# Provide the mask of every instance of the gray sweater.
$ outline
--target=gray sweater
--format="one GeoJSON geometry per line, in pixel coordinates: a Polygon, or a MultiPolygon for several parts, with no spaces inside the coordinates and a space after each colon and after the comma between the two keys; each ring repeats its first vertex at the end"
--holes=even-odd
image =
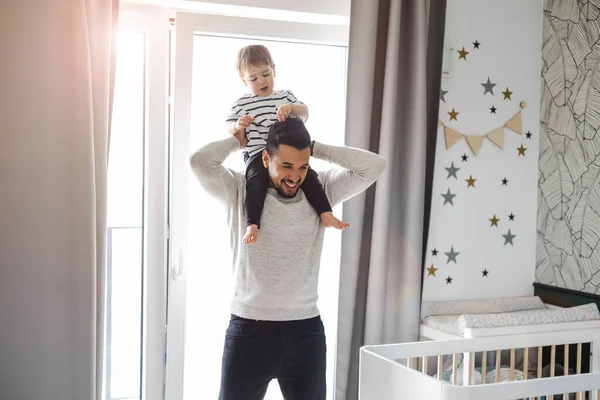
{"type": "MultiPolygon", "coordinates": [[[[266,198],[257,242],[245,246],[241,240],[246,231],[244,210],[245,190],[245,174],[226,168],[221,164],[233,152],[239,149],[239,142],[234,136],[228,138],[207,144],[192,155],[190,161],[192,170],[203,188],[226,207],[227,222],[231,233],[230,240],[233,256],[233,275],[234,283],[231,313],[247,319],[279,321],[307,319],[319,315],[317,304],[317,288],[324,231],[319,218],[301,190],[294,198],[281,198],[274,189],[269,189],[266,198]]],[[[332,207],[362,192],[375,182],[385,169],[385,160],[376,154],[360,149],[314,143],[313,156],[338,165],[318,174],[332,207]]]]}

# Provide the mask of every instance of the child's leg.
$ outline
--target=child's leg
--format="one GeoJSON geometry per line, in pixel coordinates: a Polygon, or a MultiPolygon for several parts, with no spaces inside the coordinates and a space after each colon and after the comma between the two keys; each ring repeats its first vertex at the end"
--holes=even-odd
{"type": "Polygon", "coordinates": [[[339,220],[333,216],[332,209],[321,184],[318,179],[318,174],[313,169],[309,167],[306,178],[302,184],[301,187],[307,199],[320,217],[324,226],[329,227],[334,227],[338,229],[346,229],[349,225],[339,220]]]}
{"type": "Polygon", "coordinates": [[[247,230],[243,240],[245,244],[256,241],[265,199],[268,187],[268,170],[263,166],[261,152],[246,159],[246,189],[245,210],[247,230]]]}

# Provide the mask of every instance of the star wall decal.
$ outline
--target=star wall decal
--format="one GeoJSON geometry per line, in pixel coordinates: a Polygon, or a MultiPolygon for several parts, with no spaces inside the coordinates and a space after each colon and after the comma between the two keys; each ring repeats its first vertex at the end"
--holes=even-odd
{"type": "Polygon", "coordinates": [[[521,143],[521,146],[517,148],[518,152],[518,156],[525,156],[525,152],[527,149],[528,148],[524,148],[524,147],[521,143]]]}
{"type": "Polygon", "coordinates": [[[479,49],[481,43],[476,40],[477,41],[473,42],[473,45],[475,49],[479,49]]]}
{"type": "Polygon", "coordinates": [[[505,241],[504,246],[505,246],[510,243],[513,247],[514,246],[513,239],[517,236],[512,234],[511,233],[510,228],[508,232],[506,235],[501,235],[504,237],[505,241]]]}
{"type": "Polygon", "coordinates": [[[468,158],[467,154],[466,153],[461,156],[462,160],[462,162],[467,162],[468,158]]]}
{"type": "Polygon", "coordinates": [[[491,223],[490,227],[496,226],[497,228],[498,226],[498,222],[501,220],[497,218],[495,214],[494,214],[493,218],[489,218],[489,219],[491,223]]]}
{"type": "Polygon", "coordinates": [[[467,182],[467,188],[471,187],[475,188],[475,181],[478,179],[475,179],[470,175],[469,179],[464,180],[467,182]]]}
{"type": "Polygon", "coordinates": [[[448,276],[446,279],[446,284],[451,284],[453,279],[452,277],[448,276]]]}
{"type": "Polygon", "coordinates": [[[508,216],[509,220],[510,221],[514,221],[515,215],[512,213],[508,216]]]}
{"type": "Polygon", "coordinates": [[[441,89],[440,94],[440,100],[444,102],[445,102],[445,95],[449,92],[446,90],[441,89]]]}
{"type": "Polygon", "coordinates": [[[455,174],[461,169],[455,167],[453,162],[452,162],[450,167],[445,167],[448,173],[448,175],[447,179],[451,178],[449,177],[455,177],[453,178],[457,179],[457,175],[455,174]]]}
{"type": "Polygon", "coordinates": [[[525,134],[527,139],[531,139],[532,135],[533,134],[529,131],[525,134]]]}
{"type": "Polygon", "coordinates": [[[454,194],[450,193],[450,188],[447,189],[449,190],[445,193],[442,193],[442,197],[444,198],[444,204],[441,204],[444,206],[449,203],[453,206],[454,204],[454,198],[457,196],[454,194]]]}
{"type": "Polygon", "coordinates": [[[450,121],[453,120],[457,121],[457,117],[459,114],[459,112],[456,112],[454,108],[453,107],[451,112],[448,112],[450,121]]]}
{"type": "Polygon", "coordinates": [[[461,253],[454,251],[454,249],[452,245],[451,248],[450,252],[446,252],[445,254],[447,257],[447,264],[451,262],[454,262],[456,265],[457,263],[456,257],[461,253]]]}
{"type": "Polygon", "coordinates": [[[457,196],[456,195],[451,193],[449,188],[448,187],[447,193],[443,194],[443,193],[441,194],[444,199],[444,201],[443,205],[445,205],[448,203],[449,203],[454,206],[453,202],[453,198],[457,196]]]}
{"type": "Polygon", "coordinates": [[[482,277],[488,277],[489,271],[486,269],[485,268],[482,272],[482,277]]]}
{"type": "Polygon", "coordinates": [[[481,83],[481,84],[484,88],[485,89],[483,94],[492,93],[490,94],[494,95],[493,87],[497,85],[495,83],[491,83],[489,76],[486,83],[481,83]]]}
{"type": "Polygon", "coordinates": [[[503,100],[507,100],[505,99],[511,100],[511,96],[513,92],[509,91],[509,90],[508,86],[504,92],[502,92],[504,96],[503,100]]]}
{"type": "Polygon", "coordinates": [[[496,114],[497,109],[493,104],[492,107],[490,109],[490,113],[492,114],[496,114]]]}
{"type": "Polygon", "coordinates": [[[426,276],[431,276],[435,277],[435,273],[438,269],[439,268],[435,268],[433,264],[428,268],[426,270],[428,271],[428,275],[426,276]]]}
{"type": "Polygon", "coordinates": [[[467,60],[467,57],[466,57],[469,53],[463,47],[462,50],[457,50],[457,51],[459,54],[459,60],[462,59],[467,60]]]}
{"type": "Polygon", "coordinates": [[[502,179],[502,184],[503,186],[507,186],[508,182],[509,181],[505,178],[502,179]]]}
{"type": "Polygon", "coordinates": [[[430,252],[432,252],[432,256],[435,257],[437,256],[438,252],[439,251],[435,248],[430,252]]]}

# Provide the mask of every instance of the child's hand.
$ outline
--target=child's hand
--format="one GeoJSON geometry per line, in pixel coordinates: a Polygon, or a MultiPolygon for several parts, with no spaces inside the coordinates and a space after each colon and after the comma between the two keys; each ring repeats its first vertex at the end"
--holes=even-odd
{"type": "Polygon", "coordinates": [[[277,115],[278,119],[280,122],[284,122],[293,112],[293,108],[292,104],[285,104],[280,107],[277,111],[277,115]]]}
{"type": "Polygon", "coordinates": [[[245,115],[238,119],[238,120],[235,125],[235,127],[238,131],[242,131],[245,132],[247,127],[256,119],[249,115],[245,115]]]}
{"type": "Polygon", "coordinates": [[[247,145],[248,141],[245,131],[241,130],[243,131],[240,131],[234,135],[233,136],[237,138],[240,143],[240,148],[244,149],[247,145]]]}

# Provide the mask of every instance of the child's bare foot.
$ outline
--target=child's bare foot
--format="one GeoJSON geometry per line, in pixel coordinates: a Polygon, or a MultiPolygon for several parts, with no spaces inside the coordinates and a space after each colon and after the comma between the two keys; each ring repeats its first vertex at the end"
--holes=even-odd
{"type": "Polygon", "coordinates": [[[325,212],[321,214],[321,220],[324,227],[332,227],[340,230],[344,230],[350,226],[349,224],[342,221],[341,221],[334,216],[332,212],[325,212]]]}
{"type": "Polygon", "coordinates": [[[247,226],[247,229],[245,234],[243,238],[243,243],[246,244],[253,243],[257,241],[258,233],[258,227],[256,224],[252,224],[247,226]]]}

